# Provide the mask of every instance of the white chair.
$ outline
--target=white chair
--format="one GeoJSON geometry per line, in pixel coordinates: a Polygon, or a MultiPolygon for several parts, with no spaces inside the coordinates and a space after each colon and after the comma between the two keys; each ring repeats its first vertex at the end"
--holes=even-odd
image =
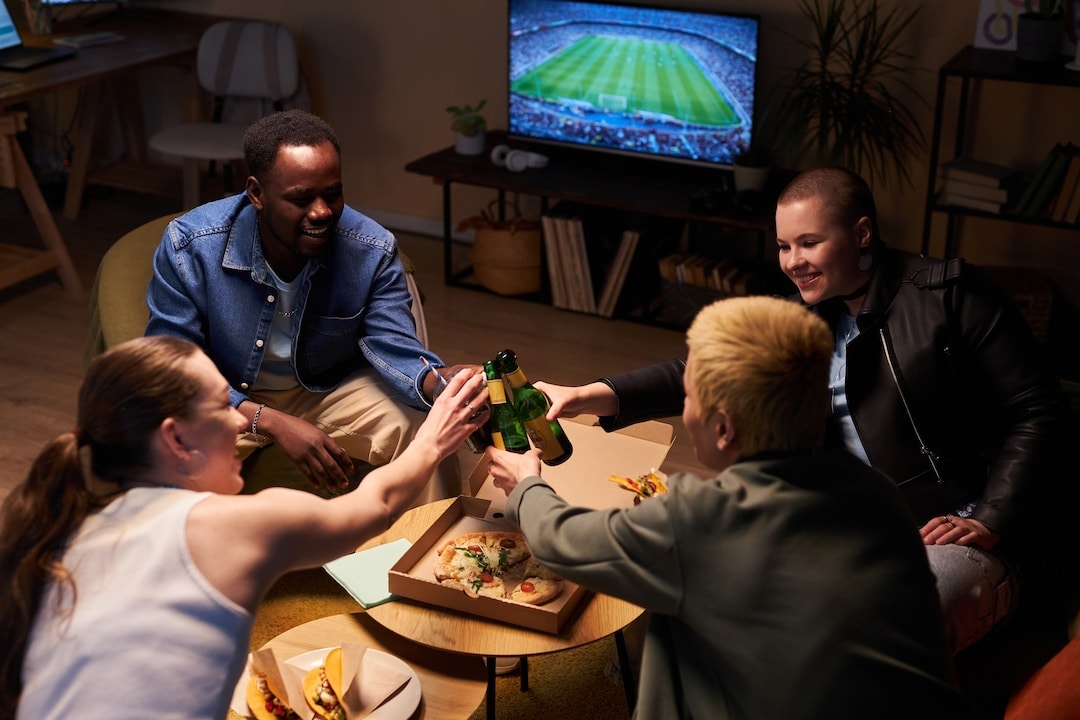
{"type": "Polygon", "coordinates": [[[226,190],[230,190],[232,166],[243,159],[242,139],[248,123],[226,122],[226,106],[231,101],[261,101],[276,110],[284,109],[284,101],[297,95],[301,85],[301,72],[295,41],[289,30],[277,23],[249,20],[231,20],[213,24],[201,37],[197,52],[196,73],[200,87],[213,97],[212,121],[185,124],[165,129],[152,136],[148,146],[162,154],[181,157],[183,162],[183,202],[186,210],[200,203],[200,165],[208,161],[212,172],[217,161],[221,163],[226,190]]]}

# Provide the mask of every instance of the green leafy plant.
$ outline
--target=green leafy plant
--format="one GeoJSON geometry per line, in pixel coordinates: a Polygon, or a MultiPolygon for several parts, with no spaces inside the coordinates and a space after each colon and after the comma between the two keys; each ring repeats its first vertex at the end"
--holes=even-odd
{"type": "Polygon", "coordinates": [[[925,138],[919,121],[910,108],[911,101],[926,102],[908,81],[914,57],[903,49],[903,42],[922,6],[907,10],[901,2],[887,9],[879,0],[799,0],[799,8],[815,32],[810,40],[798,40],[808,51],[809,56],[779,88],[775,135],[779,149],[796,163],[807,158],[815,164],[842,165],[862,174],[869,179],[883,179],[893,174],[912,184],[908,163],[911,157],[925,150],[925,138]]]}
{"type": "Polygon", "coordinates": [[[448,106],[446,110],[452,115],[451,130],[467,136],[473,136],[482,131],[486,130],[486,119],[480,113],[486,103],[486,99],[482,99],[475,107],[468,105],[459,106],[455,105],[448,106]]]}

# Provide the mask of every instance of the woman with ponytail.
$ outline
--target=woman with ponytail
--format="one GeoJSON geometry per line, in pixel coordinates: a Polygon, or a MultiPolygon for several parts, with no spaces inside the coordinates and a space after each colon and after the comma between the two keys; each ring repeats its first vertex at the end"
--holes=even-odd
{"type": "Polygon", "coordinates": [[[346,554],[389,526],[426,484],[438,464],[487,418],[472,413],[483,402],[487,388],[482,374],[458,373],[440,396],[412,444],[396,460],[371,472],[354,492],[331,499],[281,487],[251,495],[236,495],[243,486],[234,441],[248,423],[229,402],[229,385],[208,357],[191,342],[165,336],[141,338],[118,345],[93,361],[81,386],[76,427],[45,445],[22,484],[13,489],[0,510],[0,674],[0,718],[225,718],[233,688],[244,668],[253,614],[268,587],[287,571],[316,566],[346,554]]]}

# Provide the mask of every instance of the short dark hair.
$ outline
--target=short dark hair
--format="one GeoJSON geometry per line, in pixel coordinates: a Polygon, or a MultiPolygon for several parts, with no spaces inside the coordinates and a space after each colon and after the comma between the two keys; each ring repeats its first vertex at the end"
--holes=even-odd
{"type": "Polygon", "coordinates": [[[878,243],[882,242],[878,229],[878,220],[876,206],[871,189],[864,179],[853,171],[840,167],[820,167],[807,170],[797,175],[781,192],[777,200],[777,206],[818,197],[824,199],[826,206],[836,219],[846,225],[853,225],[864,216],[870,219],[872,231],[872,242],[878,243]]]}
{"type": "Polygon", "coordinates": [[[341,151],[339,143],[333,130],[325,120],[311,113],[301,109],[291,109],[270,114],[256,121],[246,129],[243,142],[244,154],[249,170],[260,182],[264,181],[266,173],[272,169],[279,149],[284,146],[315,146],[330,141],[340,159],[341,151]]]}

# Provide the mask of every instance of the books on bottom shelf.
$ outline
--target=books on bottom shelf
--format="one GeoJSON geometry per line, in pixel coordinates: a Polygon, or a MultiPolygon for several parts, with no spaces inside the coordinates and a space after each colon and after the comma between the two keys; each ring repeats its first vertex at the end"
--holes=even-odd
{"type": "Polygon", "coordinates": [[[614,315],[633,261],[641,233],[635,228],[620,230],[610,218],[592,208],[571,203],[562,203],[541,217],[553,306],[558,308],[610,317],[614,315]]]}
{"type": "Polygon", "coordinates": [[[741,267],[730,258],[715,258],[695,253],[675,253],[660,259],[659,268],[661,278],[683,284],[709,288],[726,295],[748,295],[754,275],[751,271],[741,267]]]}

